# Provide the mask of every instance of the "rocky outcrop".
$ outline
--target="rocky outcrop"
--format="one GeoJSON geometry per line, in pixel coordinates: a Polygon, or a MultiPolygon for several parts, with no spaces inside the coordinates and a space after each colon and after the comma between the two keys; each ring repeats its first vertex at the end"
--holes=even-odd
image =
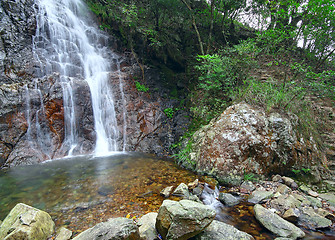
{"type": "Polygon", "coordinates": [[[196,131],[190,141],[192,148],[189,161],[194,163],[196,171],[216,176],[223,183],[234,184],[239,185],[244,174],[248,173],[266,175],[273,173],[284,173],[289,169],[295,167],[299,169],[303,167],[308,168],[313,168],[310,166],[319,166],[321,161],[321,155],[312,139],[304,139],[300,137],[296,129],[296,119],[292,116],[285,116],[278,113],[265,114],[262,109],[258,109],[244,103],[240,103],[227,108],[220,117],[213,119],[209,124],[196,131]]]}
{"type": "Polygon", "coordinates": [[[159,210],[158,215],[156,221],[156,228],[160,234],[164,239],[177,240],[185,240],[190,238],[196,235],[202,231],[213,221],[216,214],[214,210],[209,207],[199,203],[193,201],[187,200],[182,200],[178,202],[170,200],[164,200],[164,201],[159,210]]]}
{"type": "Polygon", "coordinates": [[[37,239],[42,240],[46,239],[51,236],[54,231],[55,225],[48,213],[21,203],[19,203],[14,207],[4,220],[0,228],[0,239],[11,240],[11,239],[20,240],[35,240],[37,239]]]}
{"type": "Polygon", "coordinates": [[[105,240],[113,239],[126,240],[135,240],[140,239],[139,231],[138,228],[131,219],[124,218],[120,217],[121,218],[114,218],[110,219],[106,222],[100,223],[76,236],[73,240],[90,240],[94,239],[105,240]]]}

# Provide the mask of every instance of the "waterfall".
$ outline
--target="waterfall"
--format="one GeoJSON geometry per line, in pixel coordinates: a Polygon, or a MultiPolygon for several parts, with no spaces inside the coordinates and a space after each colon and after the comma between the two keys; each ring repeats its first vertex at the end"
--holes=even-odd
{"type": "MultiPolygon", "coordinates": [[[[79,120],[76,111],[76,98],[73,79],[86,81],[90,90],[93,113],[95,137],[96,138],[94,154],[99,155],[105,155],[115,151],[125,151],[125,126],[126,119],[124,94],[123,93],[122,78],[120,72],[120,57],[107,48],[108,38],[95,24],[86,5],[80,0],[35,0],[38,6],[37,23],[37,29],[33,41],[33,49],[35,58],[38,62],[39,66],[36,72],[39,78],[56,72],[60,74],[59,82],[63,92],[64,125],[65,134],[62,148],[67,149],[67,154],[71,156],[75,152],[80,152],[79,146],[78,125],[79,120]],[[123,132],[122,137],[118,127],[113,89],[117,87],[121,93],[121,99],[117,100],[123,105],[120,118],[123,123],[123,132]],[[109,75],[113,70],[119,75],[119,86],[111,86],[109,79],[109,75]],[[123,146],[118,147],[118,141],[123,138],[123,146]]],[[[43,102],[40,107],[43,109],[43,102]]]]}

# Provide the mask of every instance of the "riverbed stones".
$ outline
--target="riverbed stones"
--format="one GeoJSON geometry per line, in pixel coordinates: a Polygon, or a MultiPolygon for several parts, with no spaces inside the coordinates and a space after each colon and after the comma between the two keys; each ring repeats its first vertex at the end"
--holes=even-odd
{"type": "Polygon", "coordinates": [[[301,238],[305,236],[305,233],[300,229],[293,224],[285,220],[276,214],[260,205],[261,204],[256,204],[254,207],[255,216],[258,221],[266,228],[270,231],[279,236],[294,239],[301,238]]]}
{"type": "Polygon", "coordinates": [[[332,221],[326,218],[321,216],[315,212],[313,208],[309,207],[305,207],[300,209],[300,214],[298,219],[299,221],[299,225],[301,225],[309,229],[315,230],[317,229],[330,227],[332,225],[332,221]]]}
{"type": "Polygon", "coordinates": [[[224,204],[229,207],[239,204],[241,200],[240,198],[236,197],[229,193],[220,193],[219,196],[219,200],[224,204]]]}
{"type": "Polygon", "coordinates": [[[319,195],[322,199],[326,200],[331,206],[335,207],[335,192],[327,192],[329,193],[324,193],[319,195]]]}
{"type": "Polygon", "coordinates": [[[255,190],[256,187],[255,186],[251,181],[245,181],[241,184],[240,188],[240,192],[243,193],[249,193],[255,190]]]}
{"type": "Polygon", "coordinates": [[[298,209],[294,208],[289,208],[291,209],[286,210],[284,214],[283,213],[283,217],[284,219],[294,223],[297,222],[298,219],[300,214],[298,209]]]}
{"type": "Polygon", "coordinates": [[[188,199],[190,195],[188,187],[185,183],[181,183],[174,191],[172,194],[172,195],[184,198],[184,199],[188,199]]]}
{"type": "Polygon", "coordinates": [[[254,240],[254,238],[250,235],[244,232],[239,230],[233,226],[230,225],[216,220],[214,220],[205,230],[196,236],[195,235],[194,240],[246,240],[254,240]]]}
{"type": "Polygon", "coordinates": [[[282,179],[287,186],[293,189],[297,189],[298,187],[297,183],[295,183],[295,182],[292,178],[284,176],[283,175],[282,179]]]}
{"type": "Polygon", "coordinates": [[[72,240],[108,240],[112,239],[125,240],[135,240],[140,239],[139,229],[132,220],[127,218],[120,217],[118,218],[112,218],[105,222],[100,223],[89,229],[81,233],[72,240]]]}
{"type": "Polygon", "coordinates": [[[147,214],[146,214],[139,219],[137,223],[138,227],[139,225],[139,230],[141,239],[146,240],[153,240],[157,239],[157,236],[158,234],[155,227],[156,220],[158,213],[152,212],[147,214]]]}
{"type": "Polygon", "coordinates": [[[208,206],[193,201],[187,200],[176,201],[168,200],[164,200],[163,203],[159,209],[158,215],[156,221],[156,228],[157,230],[164,240],[166,239],[173,240],[185,240],[190,238],[198,234],[202,231],[213,221],[216,214],[215,211],[208,206]]]}
{"type": "Polygon", "coordinates": [[[254,191],[253,191],[251,195],[249,196],[248,201],[248,202],[256,204],[266,199],[268,199],[272,197],[274,193],[274,191],[258,190],[258,189],[254,191]]]}
{"type": "Polygon", "coordinates": [[[43,240],[48,238],[54,231],[55,225],[51,218],[49,214],[45,212],[22,203],[19,203],[13,208],[4,220],[0,228],[0,239],[9,240],[43,240]]]}
{"type": "Polygon", "coordinates": [[[168,198],[170,195],[173,189],[173,186],[169,186],[165,188],[160,192],[160,196],[161,194],[164,198],[168,198]]]}

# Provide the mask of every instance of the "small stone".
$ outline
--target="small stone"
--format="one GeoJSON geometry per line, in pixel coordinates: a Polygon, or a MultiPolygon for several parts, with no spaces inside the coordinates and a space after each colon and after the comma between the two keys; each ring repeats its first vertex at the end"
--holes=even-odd
{"type": "Polygon", "coordinates": [[[303,193],[308,194],[309,189],[310,190],[306,185],[302,185],[299,187],[299,191],[300,189],[303,193]]]}
{"type": "Polygon", "coordinates": [[[56,240],[69,240],[72,236],[72,231],[69,230],[64,227],[62,227],[57,231],[57,235],[55,239],[56,240]]]}
{"type": "Polygon", "coordinates": [[[316,192],[312,190],[309,190],[307,194],[313,197],[315,197],[315,198],[319,196],[320,195],[316,192]]]}
{"type": "Polygon", "coordinates": [[[297,220],[299,216],[299,210],[297,209],[292,208],[288,209],[283,215],[283,218],[291,222],[295,223],[297,220]]]}
{"type": "Polygon", "coordinates": [[[277,174],[278,175],[274,175],[272,178],[273,183],[274,182],[278,182],[282,181],[282,177],[281,176],[277,174]]]}
{"type": "Polygon", "coordinates": [[[192,189],[196,188],[199,184],[199,180],[197,178],[196,180],[188,184],[188,188],[191,189],[192,189]]]}
{"type": "Polygon", "coordinates": [[[317,198],[309,196],[306,196],[307,200],[311,203],[309,205],[313,206],[314,207],[320,207],[318,208],[322,207],[322,203],[321,200],[320,200],[317,198]]]}
{"type": "Polygon", "coordinates": [[[286,194],[290,192],[291,190],[287,185],[283,184],[279,184],[278,188],[277,188],[276,192],[278,192],[282,194],[286,194]]]}
{"type": "Polygon", "coordinates": [[[192,190],[193,194],[199,198],[200,198],[200,197],[202,194],[204,187],[203,185],[200,185],[198,186],[192,190]]]}
{"type": "Polygon", "coordinates": [[[220,193],[219,196],[219,200],[227,206],[230,207],[236,205],[240,203],[240,198],[236,197],[229,193],[220,193]]]}
{"type": "Polygon", "coordinates": [[[243,193],[249,193],[255,190],[256,188],[254,184],[250,181],[245,181],[241,184],[240,188],[240,192],[243,193]]]}
{"type": "Polygon", "coordinates": [[[323,208],[318,208],[316,211],[316,213],[323,217],[324,217],[334,222],[335,220],[335,215],[326,210],[322,209],[323,208]]]}
{"type": "Polygon", "coordinates": [[[335,207],[335,193],[333,192],[327,192],[329,193],[320,194],[319,197],[327,201],[331,206],[335,207]]]}
{"type": "Polygon", "coordinates": [[[260,202],[266,199],[268,199],[272,197],[274,193],[273,191],[256,190],[255,191],[254,190],[250,196],[249,195],[248,202],[254,203],[255,204],[260,202]]]}
{"type": "Polygon", "coordinates": [[[188,187],[185,183],[181,183],[174,191],[172,194],[172,195],[180,197],[183,197],[184,199],[188,199],[190,194],[188,188],[188,187]]]}
{"type": "Polygon", "coordinates": [[[165,188],[160,192],[160,196],[161,194],[164,198],[168,198],[170,195],[172,191],[173,187],[174,186],[170,186],[165,188]]]}
{"type": "Polygon", "coordinates": [[[287,186],[293,189],[297,189],[298,187],[298,186],[292,178],[287,177],[283,176],[282,179],[287,186]]]}

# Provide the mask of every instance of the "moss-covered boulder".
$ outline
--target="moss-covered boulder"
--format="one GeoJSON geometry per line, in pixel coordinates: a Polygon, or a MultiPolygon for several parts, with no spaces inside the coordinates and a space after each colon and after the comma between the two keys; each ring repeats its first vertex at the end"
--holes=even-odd
{"type": "Polygon", "coordinates": [[[19,203],[13,208],[4,220],[0,228],[0,239],[9,240],[42,240],[46,239],[51,236],[55,229],[55,225],[51,218],[49,214],[45,212],[22,203],[19,203]]]}

